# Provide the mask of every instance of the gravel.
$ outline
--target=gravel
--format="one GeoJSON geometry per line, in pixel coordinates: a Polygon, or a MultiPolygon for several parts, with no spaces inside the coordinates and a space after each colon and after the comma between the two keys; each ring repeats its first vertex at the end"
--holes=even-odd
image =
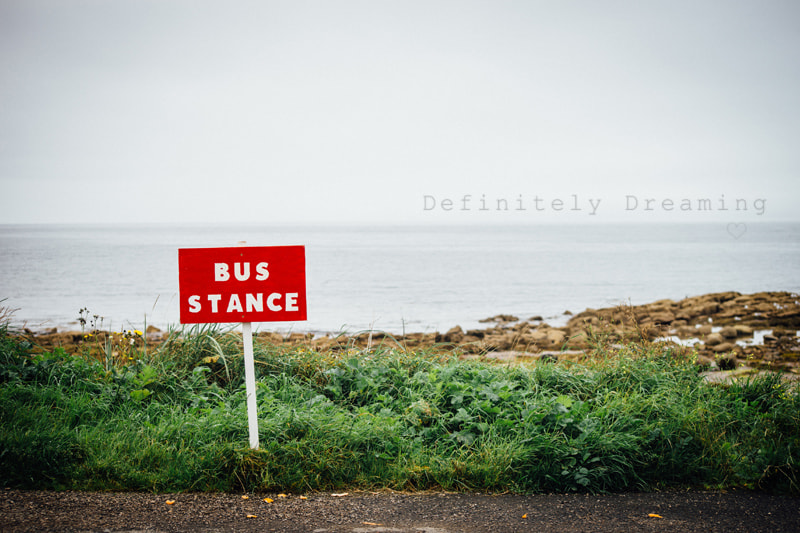
{"type": "Polygon", "coordinates": [[[184,493],[178,494],[66,492],[5,490],[0,507],[0,532],[46,531],[73,532],[264,532],[369,533],[540,532],[800,532],[800,498],[774,496],[755,492],[679,492],[594,495],[558,494],[532,496],[440,493],[404,494],[391,492],[293,495],[261,494],[184,493]]]}

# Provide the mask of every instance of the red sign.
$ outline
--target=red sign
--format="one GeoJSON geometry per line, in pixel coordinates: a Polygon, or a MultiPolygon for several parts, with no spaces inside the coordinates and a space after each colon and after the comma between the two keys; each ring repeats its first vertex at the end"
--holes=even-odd
{"type": "Polygon", "coordinates": [[[305,251],[303,246],[192,248],[178,250],[180,306],[180,322],[184,324],[202,323],[297,321],[306,320],[305,251]]]}

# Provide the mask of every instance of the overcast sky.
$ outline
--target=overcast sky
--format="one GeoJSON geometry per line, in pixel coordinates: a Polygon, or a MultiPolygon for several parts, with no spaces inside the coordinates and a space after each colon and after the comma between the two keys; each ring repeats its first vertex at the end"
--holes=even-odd
{"type": "Polygon", "coordinates": [[[338,222],[375,223],[693,220],[772,221],[800,220],[800,6],[797,1],[452,1],[340,1],[0,0],[0,223],[104,222],[252,222],[260,224],[338,222]],[[711,210],[697,210],[703,197],[711,200],[711,210]]]}

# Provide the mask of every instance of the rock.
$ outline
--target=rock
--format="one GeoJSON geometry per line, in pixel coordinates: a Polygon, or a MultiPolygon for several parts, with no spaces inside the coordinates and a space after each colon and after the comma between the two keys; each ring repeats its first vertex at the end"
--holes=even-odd
{"type": "Polygon", "coordinates": [[[528,346],[534,345],[542,349],[560,348],[566,339],[566,332],[560,329],[547,327],[543,327],[532,331],[528,335],[524,336],[528,346]]]}
{"type": "Polygon", "coordinates": [[[547,339],[551,345],[559,345],[563,344],[566,338],[565,332],[559,329],[552,328],[547,330],[547,339]]]}
{"type": "Polygon", "coordinates": [[[508,332],[500,337],[500,350],[509,350],[515,348],[519,340],[519,336],[512,332],[508,332]]]}
{"type": "Polygon", "coordinates": [[[257,334],[258,339],[264,339],[273,344],[279,344],[283,341],[283,337],[279,333],[273,332],[262,331],[257,334]]]}
{"type": "Polygon", "coordinates": [[[502,335],[496,335],[494,334],[485,336],[483,340],[485,348],[490,351],[502,351],[509,350],[512,344],[506,340],[502,335]]]}
{"type": "Polygon", "coordinates": [[[716,360],[710,357],[699,355],[697,357],[697,365],[703,368],[717,368],[718,366],[716,360]]]}
{"type": "Polygon", "coordinates": [[[468,354],[478,354],[486,352],[487,348],[482,340],[477,340],[473,342],[466,340],[470,338],[475,338],[467,336],[464,341],[460,346],[461,350],[468,354]]]}
{"type": "Polygon", "coordinates": [[[728,326],[729,327],[725,327],[719,332],[722,337],[726,339],[735,339],[738,335],[736,328],[728,326]]]}
{"type": "Polygon", "coordinates": [[[655,308],[668,309],[673,307],[678,304],[676,302],[670,299],[663,299],[652,302],[651,306],[655,308]]]}
{"type": "Polygon", "coordinates": [[[735,370],[737,366],[737,362],[736,357],[732,354],[726,354],[726,355],[719,357],[716,362],[719,369],[724,371],[729,370],[735,370]]]}
{"type": "Polygon", "coordinates": [[[681,326],[676,329],[676,334],[679,338],[683,339],[692,338],[698,336],[698,332],[695,327],[686,325],[687,326],[681,326]]]}
{"type": "Polygon", "coordinates": [[[718,333],[711,333],[707,335],[704,343],[708,346],[713,346],[718,345],[724,342],[723,336],[718,333]]]}
{"type": "Polygon", "coordinates": [[[567,344],[570,348],[585,349],[589,347],[588,338],[586,332],[582,331],[568,335],[567,344]]]}
{"type": "MultiPolygon", "coordinates": [[[[695,306],[688,309],[682,311],[689,317],[689,320],[695,320],[699,317],[704,314],[701,306],[695,306]]],[[[682,317],[685,315],[681,314],[677,315],[682,317]]]]}
{"type": "Polygon", "coordinates": [[[799,310],[796,304],[793,309],[782,309],[776,312],[774,316],[770,319],[770,323],[777,326],[789,327],[796,329],[800,328],[800,308],[799,310]]]}
{"type": "Polygon", "coordinates": [[[597,325],[601,322],[597,316],[586,316],[580,318],[579,322],[583,323],[585,325],[597,325]]]}
{"type": "Polygon", "coordinates": [[[541,328],[529,333],[526,337],[533,343],[539,343],[544,344],[547,338],[547,329],[541,328]]]}
{"type": "Polygon", "coordinates": [[[314,334],[306,334],[298,332],[293,332],[288,335],[288,337],[284,338],[284,341],[294,344],[295,343],[301,343],[312,339],[314,334]]]}
{"type": "Polygon", "coordinates": [[[702,326],[696,328],[696,331],[695,329],[697,335],[708,335],[712,333],[712,327],[709,325],[700,325],[702,326]]]}
{"type": "Polygon", "coordinates": [[[668,311],[662,311],[650,315],[650,318],[654,324],[660,325],[664,325],[672,323],[675,319],[675,315],[668,311]]]}
{"type": "Polygon", "coordinates": [[[513,315],[503,314],[495,315],[495,316],[479,320],[480,323],[497,322],[503,323],[508,322],[515,322],[519,321],[519,318],[513,315]]]}
{"type": "Polygon", "coordinates": [[[459,343],[463,340],[464,336],[464,332],[460,326],[455,326],[446,332],[444,336],[445,342],[459,343]]]}
{"type": "Polygon", "coordinates": [[[311,344],[315,349],[322,351],[330,350],[334,344],[331,338],[326,336],[327,337],[321,337],[312,341],[311,344]]]}
{"type": "Polygon", "coordinates": [[[741,296],[741,293],[733,291],[727,291],[729,292],[717,293],[712,295],[717,301],[722,303],[727,301],[736,299],[737,297],[741,296]]]}
{"type": "Polygon", "coordinates": [[[715,353],[720,353],[731,352],[736,349],[736,345],[731,343],[722,343],[711,346],[711,350],[715,353]]]}

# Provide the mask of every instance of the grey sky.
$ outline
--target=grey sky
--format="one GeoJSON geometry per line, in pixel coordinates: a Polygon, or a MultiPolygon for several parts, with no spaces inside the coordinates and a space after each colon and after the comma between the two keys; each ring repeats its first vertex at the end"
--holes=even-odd
{"type": "Polygon", "coordinates": [[[90,0],[74,1],[0,0],[0,223],[215,221],[271,223],[333,222],[511,222],[615,220],[800,220],[800,4],[794,1],[535,2],[531,1],[248,1],[90,0]],[[523,202],[527,211],[479,213],[481,195],[494,210],[498,199],[523,202]],[[715,212],[679,211],[681,199],[712,198],[715,212]],[[579,203],[584,211],[553,210],[552,199],[579,203]],[[594,220],[588,214],[590,198],[602,199],[594,220]],[[746,200],[748,211],[732,212],[736,198],[746,200]],[[656,198],[659,209],[643,211],[645,198],[656,198]],[[754,210],[755,199],[767,199],[761,216],[754,210]],[[454,211],[440,209],[444,198],[454,200],[454,211]],[[425,210],[425,197],[434,198],[437,208],[425,210]],[[662,208],[664,198],[674,201],[672,210],[662,208]],[[723,194],[728,212],[718,211],[723,194]],[[629,196],[640,202],[632,211],[629,196]]]}

